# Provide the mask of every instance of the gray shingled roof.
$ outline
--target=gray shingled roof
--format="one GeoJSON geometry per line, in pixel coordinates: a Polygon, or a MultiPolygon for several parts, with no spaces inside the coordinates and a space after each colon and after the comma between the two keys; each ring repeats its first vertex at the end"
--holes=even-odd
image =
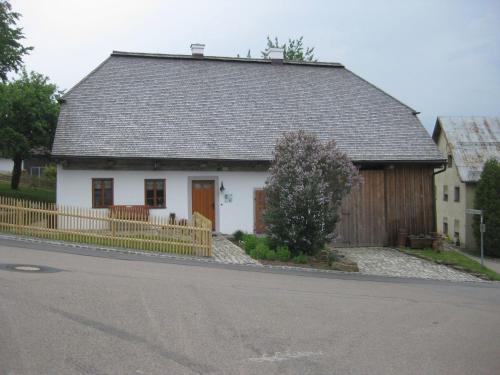
{"type": "Polygon", "coordinates": [[[193,58],[186,56],[131,54],[115,52],[97,68],[67,93],[64,97],[52,152],[55,157],[95,157],[183,159],[252,160],[270,160],[275,143],[283,132],[303,128],[325,139],[334,138],[340,147],[355,161],[434,161],[444,159],[413,110],[338,64],[298,64],[294,63],[274,64],[264,60],[252,61],[222,58],[193,58]]]}
{"type": "Polygon", "coordinates": [[[484,164],[489,159],[494,158],[500,161],[500,117],[487,117],[475,116],[473,117],[438,117],[433,136],[437,143],[440,132],[444,132],[447,141],[456,167],[462,182],[475,182],[479,181],[484,164]]]}

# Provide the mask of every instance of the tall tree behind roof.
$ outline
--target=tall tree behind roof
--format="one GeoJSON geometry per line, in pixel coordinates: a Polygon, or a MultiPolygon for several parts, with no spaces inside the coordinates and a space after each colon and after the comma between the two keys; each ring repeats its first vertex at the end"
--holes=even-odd
{"type": "Polygon", "coordinates": [[[297,61],[316,62],[317,60],[314,55],[314,51],[315,47],[304,47],[303,42],[303,36],[297,39],[289,39],[287,43],[281,44],[276,36],[273,41],[268,35],[267,38],[267,45],[265,50],[261,52],[262,57],[267,60],[268,54],[267,50],[270,48],[284,48],[284,60],[289,61],[297,61]]]}

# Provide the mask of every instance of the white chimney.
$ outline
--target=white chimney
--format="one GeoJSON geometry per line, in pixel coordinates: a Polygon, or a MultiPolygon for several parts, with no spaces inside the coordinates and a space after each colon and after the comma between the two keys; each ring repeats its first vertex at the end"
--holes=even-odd
{"type": "Polygon", "coordinates": [[[203,57],[204,53],[205,44],[194,43],[190,45],[191,51],[193,57],[203,57]]]}
{"type": "Polygon", "coordinates": [[[277,63],[283,62],[284,56],[284,49],[282,48],[270,48],[267,50],[268,54],[268,58],[273,62],[279,62],[277,63]]]}

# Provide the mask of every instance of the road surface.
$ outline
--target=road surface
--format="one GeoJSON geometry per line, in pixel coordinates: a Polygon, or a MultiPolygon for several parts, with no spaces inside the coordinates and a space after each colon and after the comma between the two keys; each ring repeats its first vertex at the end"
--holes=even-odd
{"type": "Polygon", "coordinates": [[[498,283],[455,283],[352,276],[263,271],[254,267],[231,267],[187,262],[161,261],[142,256],[125,256],[14,241],[0,240],[0,334],[0,374],[135,374],[399,374],[500,374],[500,288],[498,283]],[[6,264],[24,264],[51,267],[51,272],[23,272],[8,270],[6,264]]]}

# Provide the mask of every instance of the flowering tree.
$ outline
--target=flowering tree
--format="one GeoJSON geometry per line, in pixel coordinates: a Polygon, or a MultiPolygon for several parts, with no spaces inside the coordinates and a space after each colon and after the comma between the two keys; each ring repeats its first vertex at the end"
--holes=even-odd
{"type": "Polygon", "coordinates": [[[324,143],[319,141],[317,137],[302,130],[288,133],[277,143],[270,171],[270,176],[266,182],[266,204],[265,219],[269,236],[274,245],[287,245],[294,256],[301,252],[306,254],[313,255],[323,248],[326,242],[334,238],[335,227],[339,219],[339,211],[342,199],[360,179],[357,169],[346,155],[337,149],[335,141],[324,143]]]}

